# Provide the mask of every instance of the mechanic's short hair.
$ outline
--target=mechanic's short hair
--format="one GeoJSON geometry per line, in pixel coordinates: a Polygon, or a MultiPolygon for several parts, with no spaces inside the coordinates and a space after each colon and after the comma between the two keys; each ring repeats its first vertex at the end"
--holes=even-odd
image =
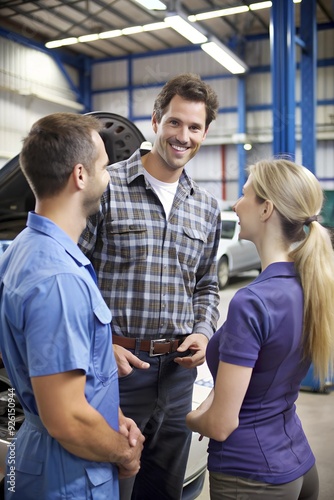
{"type": "Polygon", "coordinates": [[[92,136],[92,130],[99,132],[102,127],[101,122],[93,116],[70,113],[55,113],[43,117],[33,124],[29,133],[23,142],[23,146],[20,155],[20,166],[36,197],[43,198],[57,194],[64,188],[76,164],[82,163],[88,172],[93,170],[97,155],[97,151],[92,136]]]}

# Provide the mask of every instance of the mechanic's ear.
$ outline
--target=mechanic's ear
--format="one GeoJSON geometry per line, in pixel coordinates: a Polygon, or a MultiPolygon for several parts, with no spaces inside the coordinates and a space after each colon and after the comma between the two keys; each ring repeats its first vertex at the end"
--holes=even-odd
{"type": "Polygon", "coordinates": [[[79,163],[74,166],[72,174],[73,182],[74,182],[76,187],[81,190],[84,188],[85,184],[85,179],[87,174],[85,169],[83,165],[79,163]]]}

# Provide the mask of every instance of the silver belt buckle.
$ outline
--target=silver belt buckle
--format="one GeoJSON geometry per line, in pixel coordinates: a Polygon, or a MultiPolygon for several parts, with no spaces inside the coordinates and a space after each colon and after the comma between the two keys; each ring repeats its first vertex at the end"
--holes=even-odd
{"type": "Polygon", "coordinates": [[[154,349],[155,343],[170,343],[170,341],[166,339],[156,339],[150,341],[150,347],[149,356],[151,357],[160,356],[164,354],[165,353],[154,353],[154,349]]]}

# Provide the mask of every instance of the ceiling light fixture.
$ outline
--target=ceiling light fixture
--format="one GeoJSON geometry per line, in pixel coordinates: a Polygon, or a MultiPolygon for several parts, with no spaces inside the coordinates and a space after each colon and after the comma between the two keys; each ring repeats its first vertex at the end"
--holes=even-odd
{"type": "Polygon", "coordinates": [[[188,39],[191,43],[195,44],[204,43],[208,40],[206,36],[201,32],[192,26],[184,19],[179,15],[173,15],[165,18],[165,22],[167,26],[172,28],[184,37],[188,39]]]}
{"type": "Polygon", "coordinates": [[[80,43],[82,43],[94,41],[99,39],[99,34],[88,34],[90,35],[86,35],[80,36],[77,38],[80,43]]]}
{"type": "Polygon", "coordinates": [[[202,13],[195,15],[191,15],[187,18],[192,22],[201,21],[217,17],[230,16],[228,15],[238,14],[249,11],[249,7],[247,6],[240,6],[238,7],[228,8],[215,11],[208,12],[202,13]]]}
{"type": "MultiPolygon", "coordinates": [[[[188,18],[189,21],[193,22],[206,20],[218,17],[222,17],[227,16],[249,12],[249,10],[253,11],[272,7],[272,1],[262,1],[264,2],[259,2],[251,4],[248,6],[244,5],[212,11],[207,12],[194,15],[190,15],[188,18]]],[[[294,0],[295,2],[302,0],[294,0]]]]}
{"type": "Polygon", "coordinates": [[[50,49],[53,48],[57,48],[63,46],[70,45],[78,43],[78,39],[75,37],[66,38],[66,39],[51,41],[46,43],[45,46],[50,49]]]}
{"type": "MultiPolygon", "coordinates": [[[[118,29],[90,35],[84,35],[78,38],[72,37],[60,40],[48,41],[45,46],[50,49],[73,44],[95,41],[95,40],[112,38],[124,35],[129,35],[137,33],[157,30],[171,27],[194,44],[207,42],[207,38],[203,33],[192,26],[185,19],[179,15],[172,15],[165,18],[164,22],[151,23],[146,25],[140,26],[129,27],[122,30],[118,29]]],[[[272,1],[255,2],[247,6],[242,6],[223,9],[189,16],[188,19],[191,22],[201,21],[217,17],[222,17],[235,14],[239,14],[251,10],[258,10],[272,7],[272,1]]],[[[166,10],[166,5],[158,0],[135,0],[149,10],[166,10]]],[[[292,0],[296,3],[301,3],[302,0],[292,0]]]]}
{"type": "Polygon", "coordinates": [[[227,47],[217,40],[208,42],[201,45],[202,50],[203,50],[220,64],[233,74],[243,74],[248,70],[248,66],[235,54],[227,47]]]}
{"type": "Polygon", "coordinates": [[[270,8],[272,7],[272,1],[263,1],[265,2],[260,2],[252,4],[249,5],[249,9],[252,11],[261,10],[261,9],[270,8]]]}
{"type": "Polygon", "coordinates": [[[102,39],[114,38],[117,37],[122,36],[122,31],[118,29],[117,30],[113,30],[99,33],[99,38],[102,39]]]}
{"type": "Polygon", "coordinates": [[[143,32],[143,26],[141,26],[137,25],[139,26],[128,27],[121,30],[122,34],[125,35],[130,35],[143,32]]]}
{"type": "Polygon", "coordinates": [[[166,29],[167,27],[165,23],[166,22],[158,22],[149,24],[143,26],[143,30],[146,31],[153,31],[162,29],[166,29]]]}
{"type": "Polygon", "coordinates": [[[166,10],[167,8],[165,4],[159,0],[134,0],[138,3],[144,7],[149,10],[166,10]]]}

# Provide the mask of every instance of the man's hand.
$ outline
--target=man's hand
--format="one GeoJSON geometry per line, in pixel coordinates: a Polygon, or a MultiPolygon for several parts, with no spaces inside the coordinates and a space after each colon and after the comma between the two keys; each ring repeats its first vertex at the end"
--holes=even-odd
{"type": "Polygon", "coordinates": [[[135,476],[139,472],[140,466],[140,459],[143,447],[144,438],[142,435],[137,441],[136,446],[131,448],[131,455],[128,460],[118,464],[119,474],[119,479],[124,479],[129,478],[135,476]]]}
{"type": "Polygon", "coordinates": [[[130,445],[132,449],[132,453],[130,458],[126,463],[118,464],[119,472],[119,478],[123,479],[131,477],[137,474],[140,468],[140,458],[143,447],[143,444],[145,439],[140,430],[132,419],[125,417],[119,408],[119,432],[127,438],[130,445]]]}
{"type": "Polygon", "coordinates": [[[126,437],[127,437],[130,445],[131,446],[135,447],[139,438],[143,437],[141,432],[136,423],[131,419],[127,417],[125,417],[120,408],[119,411],[119,432],[126,437]]]}
{"type": "Polygon", "coordinates": [[[174,358],[174,361],[180,365],[186,368],[193,368],[200,365],[204,363],[205,359],[206,348],[208,343],[208,339],[205,335],[193,333],[185,338],[185,339],[177,350],[179,352],[184,352],[188,350],[192,352],[192,356],[174,358]]]}
{"type": "Polygon", "coordinates": [[[144,362],[132,353],[126,349],[118,345],[113,344],[114,353],[118,368],[118,373],[119,377],[123,377],[131,373],[133,367],[141,369],[146,369],[150,367],[149,363],[144,362]]]}

